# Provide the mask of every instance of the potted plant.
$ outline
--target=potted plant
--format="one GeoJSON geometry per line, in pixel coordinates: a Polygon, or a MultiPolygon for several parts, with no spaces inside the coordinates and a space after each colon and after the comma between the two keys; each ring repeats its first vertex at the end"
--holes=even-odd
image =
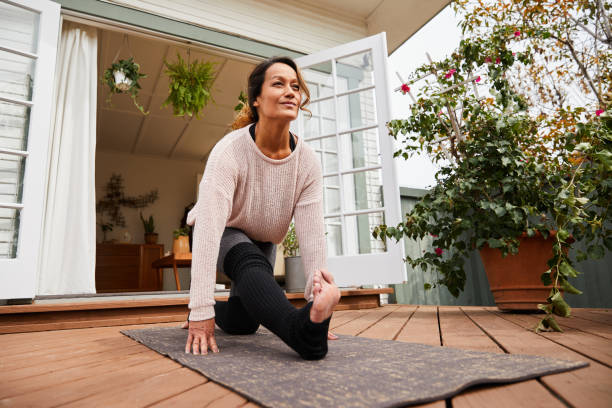
{"type": "MultiPolygon", "coordinates": [[[[282,243],[285,266],[285,290],[288,292],[304,292],[306,284],[306,279],[301,258],[299,254],[299,245],[296,234],[294,222],[291,222],[289,229],[282,243]]],[[[324,235],[328,235],[327,231],[324,235]]]]}
{"type": "Polygon", "coordinates": [[[187,227],[179,228],[174,230],[173,251],[175,258],[179,259],[186,258],[190,258],[191,254],[189,242],[189,236],[190,226],[185,226],[187,227]]]}
{"type": "Polygon", "coordinates": [[[200,111],[212,100],[211,89],[215,78],[214,63],[210,62],[200,62],[196,60],[190,63],[184,61],[179,53],[177,53],[178,62],[170,63],[164,60],[164,63],[167,69],[165,72],[169,77],[169,95],[162,105],[162,108],[172,103],[174,116],[187,116],[199,118],[200,111]]]}
{"type": "Polygon", "coordinates": [[[140,73],[140,66],[133,61],[133,56],[126,60],[120,60],[114,63],[104,71],[102,81],[109,86],[110,91],[106,101],[107,103],[111,104],[111,99],[113,94],[118,94],[125,93],[130,94],[134,104],[143,114],[147,115],[150,112],[145,112],[144,108],[136,101],[140,88],[139,80],[146,77],[146,74],[140,73]]]}
{"type": "Polygon", "coordinates": [[[288,292],[301,292],[305,290],[306,282],[301,256],[299,254],[299,244],[296,235],[294,222],[291,222],[290,227],[283,241],[283,252],[285,264],[285,290],[288,292]]]}
{"type": "MultiPolygon", "coordinates": [[[[519,285],[529,291],[529,286],[542,285],[542,292],[526,301],[547,313],[535,330],[561,330],[552,315],[570,316],[570,309],[562,293],[580,294],[568,281],[579,273],[574,267],[575,261],[603,258],[605,247],[612,250],[612,232],[609,227],[612,198],[612,119],[610,115],[612,96],[609,89],[596,95],[591,108],[541,100],[516,83],[526,78],[537,82],[548,67],[538,66],[540,53],[550,52],[542,47],[542,41],[558,34],[559,21],[543,12],[543,18],[553,18],[552,27],[546,27],[546,20],[536,26],[516,25],[517,18],[500,18],[496,12],[504,13],[503,4],[494,2],[492,11],[487,9],[491,4],[476,5],[467,12],[462,24],[467,35],[452,55],[440,61],[431,61],[416,70],[409,81],[401,85],[402,93],[410,93],[410,85],[422,79],[424,83],[408,118],[388,122],[391,136],[405,135],[402,146],[394,155],[407,159],[414,153],[425,152],[437,163],[436,184],[394,228],[379,224],[373,231],[374,238],[420,239],[431,235],[434,246],[419,256],[406,258],[413,268],[423,270],[435,269],[440,272],[438,280],[424,287],[443,285],[456,297],[464,287],[466,278],[464,262],[474,248],[479,250],[498,306],[503,309],[513,308],[506,296],[518,290],[500,282],[500,278],[514,278],[523,273],[531,274],[519,285]],[[589,244],[586,252],[578,251],[574,261],[567,252],[574,240],[589,244]],[[515,263],[494,277],[492,267],[504,262],[515,263]],[[536,75],[512,80],[519,72],[532,72],[536,75]],[[489,12],[496,16],[485,23],[489,12]],[[511,288],[508,292],[499,291],[503,287],[511,288]],[[474,30],[480,23],[483,31],[474,30]]],[[[561,30],[568,29],[572,17],[560,5],[555,12],[566,13],[561,30]]],[[[526,7],[537,7],[536,1],[527,1],[515,6],[531,18],[526,7]]],[[[608,76],[611,70],[608,60],[599,67],[608,76]]],[[[526,300],[519,297],[510,302],[524,306],[526,300]]],[[[589,80],[604,84],[601,77],[589,80]]],[[[549,86],[560,87],[560,80],[549,86]]],[[[571,58],[572,52],[559,54],[571,58]]]]}
{"type": "Polygon", "coordinates": [[[143,224],[145,232],[145,236],[144,236],[146,244],[156,244],[158,239],[158,235],[155,231],[154,219],[151,214],[148,219],[145,219],[140,211],[140,218],[143,224]]]}

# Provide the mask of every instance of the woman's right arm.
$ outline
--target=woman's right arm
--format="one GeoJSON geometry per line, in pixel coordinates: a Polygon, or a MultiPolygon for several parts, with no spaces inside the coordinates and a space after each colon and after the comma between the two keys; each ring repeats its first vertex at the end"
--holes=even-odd
{"type": "Polygon", "coordinates": [[[221,238],[231,211],[236,180],[235,174],[236,170],[231,164],[232,162],[222,155],[216,154],[211,153],[202,179],[199,188],[199,196],[196,204],[187,216],[187,223],[193,226],[193,238],[190,298],[189,306],[190,312],[189,321],[200,321],[209,319],[214,317],[214,290],[216,279],[216,268],[221,238]]]}

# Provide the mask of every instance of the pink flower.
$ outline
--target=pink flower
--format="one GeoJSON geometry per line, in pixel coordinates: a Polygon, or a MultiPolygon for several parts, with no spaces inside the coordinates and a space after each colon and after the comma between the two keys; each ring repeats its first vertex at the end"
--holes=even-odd
{"type": "Polygon", "coordinates": [[[521,32],[517,30],[517,31],[514,32],[514,36],[517,37],[519,37],[521,34],[521,32]]]}
{"type": "Polygon", "coordinates": [[[491,61],[492,61],[490,57],[486,57],[485,60],[486,63],[491,63],[491,61]]]}
{"type": "Polygon", "coordinates": [[[450,69],[446,75],[445,73],[445,78],[447,79],[453,76],[453,74],[457,71],[454,69],[450,69]]]}
{"type": "Polygon", "coordinates": [[[443,253],[443,249],[439,248],[435,248],[435,251],[436,255],[441,256],[443,253]]]}
{"type": "Polygon", "coordinates": [[[442,116],[443,112],[441,110],[438,112],[438,116],[442,116]]]}
{"type": "Polygon", "coordinates": [[[600,109],[596,110],[595,114],[597,115],[595,116],[600,116],[604,111],[603,109],[600,109]]]}
{"type": "Polygon", "coordinates": [[[512,55],[515,56],[516,54],[516,52],[512,52],[512,55]]]}
{"type": "Polygon", "coordinates": [[[497,57],[495,61],[496,64],[499,64],[501,61],[499,57],[497,57]]]}
{"type": "Polygon", "coordinates": [[[432,237],[436,238],[439,236],[435,234],[430,234],[432,237]]]}
{"type": "Polygon", "coordinates": [[[477,83],[481,81],[481,77],[479,75],[475,80],[476,84],[477,83]]]}
{"type": "Polygon", "coordinates": [[[401,86],[401,90],[403,94],[405,94],[409,92],[410,92],[410,87],[406,84],[402,84],[401,86]]]}

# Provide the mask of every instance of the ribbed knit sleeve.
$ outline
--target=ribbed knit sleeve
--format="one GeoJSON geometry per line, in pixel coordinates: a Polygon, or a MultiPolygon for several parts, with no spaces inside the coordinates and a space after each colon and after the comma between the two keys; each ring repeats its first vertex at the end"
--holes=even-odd
{"type": "Polygon", "coordinates": [[[311,168],[304,188],[301,192],[294,211],[295,228],[306,279],[306,285],[304,297],[308,301],[313,300],[312,289],[312,280],[315,269],[327,269],[326,256],[326,245],[323,206],[323,184],[321,167],[317,159],[314,157],[315,162],[311,168]]]}
{"type": "Polygon", "coordinates": [[[190,294],[190,301],[188,306],[191,311],[189,319],[193,321],[207,320],[215,316],[214,307],[214,291],[216,280],[216,267],[221,238],[231,211],[236,181],[237,168],[233,165],[233,161],[227,155],[213,149],[209,156],[203,177],[199,186],[199,195],[196,205],[187,216],[187,223],[195,226],[193,230],[193,239],[190,294]]]}

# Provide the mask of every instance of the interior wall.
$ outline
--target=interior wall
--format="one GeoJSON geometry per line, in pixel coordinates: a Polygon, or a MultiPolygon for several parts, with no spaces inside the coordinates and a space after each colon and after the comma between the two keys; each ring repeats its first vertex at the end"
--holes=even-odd
{"type": "MultiPolygon", "coordinates": [[[[144,230],[138,211],[142,211],[145,218],[152,214],[155,221],[156,231],[159,235],[158,243],[164,245],[164,253],[172,250],[173,231],[179,227],[186,207],[196,200],[197,174],[204,171],[205,164],[198,161],[176,160],[109,151],[97,151],[95,172],[96,202],[106,194],[105,187],[113,172],[121,174],[123,178],[126,196],[135,196],[145,194],[154,189],[158,189],[158,200],[144,209],[121,208],[126,222],[126,227],[115,227],[112,231],[107,233],[107,239],[115,239],[123,243],[123,234],[126,230],[132,235],[131,243],[144,244],[144,230]]],[[[163,275],[163,290],[176,290],[172,269],[165,269],[163,275]]],[[[284,274],[284,261],[281,247],[279,244],[274,272],[278,276],[284,274]]],[[[178,269],[182,289],[188,289],[190,282],[190,268],[178,269]]],[[[103,239],[101,228],[97,224],[96,242],[101,243],[103,239]]],[[[100,220],[99,214],[97,218],[98,224],[100,220]]]]}

